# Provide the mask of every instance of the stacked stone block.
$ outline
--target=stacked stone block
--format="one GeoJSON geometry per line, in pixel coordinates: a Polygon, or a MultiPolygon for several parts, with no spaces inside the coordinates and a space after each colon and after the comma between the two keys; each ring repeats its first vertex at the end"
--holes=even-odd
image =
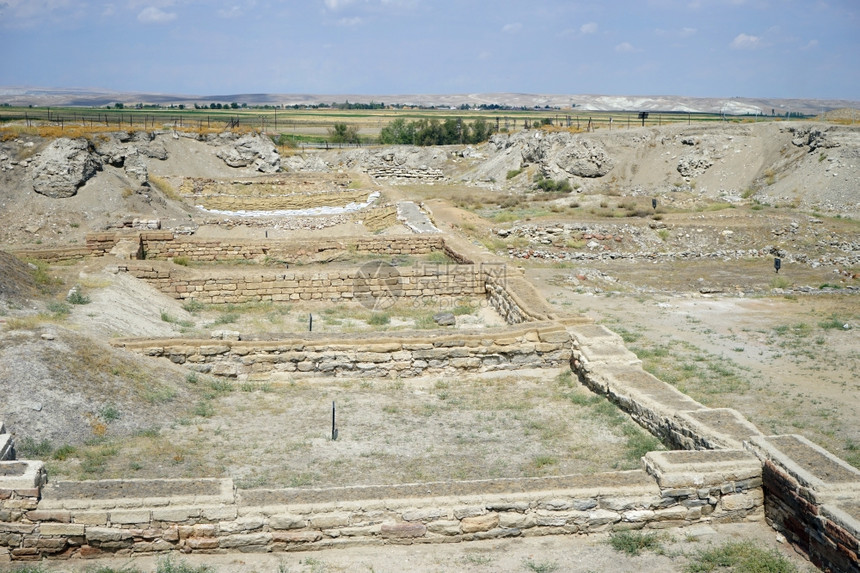
{"type": "Polygon", "coordinates": [[[315,373],[338,376],[410,377],[432,372],[477,372],[511,370],[522,368],[556,368],[569,362],[571,355],[569,334],[562,325],[551,323],[532,323],[529,327],[495,329],[475,334],[402,335],[356,339],[354,334],[316,336],[310,335],[306,338],[270,341],[203,340],[181,339],[151,340],[120,339],[111,342],[115,345],[149,356],[167,358],[175,363],[184,364],[200,372],[242,379],[281,372],[315,373]]]}

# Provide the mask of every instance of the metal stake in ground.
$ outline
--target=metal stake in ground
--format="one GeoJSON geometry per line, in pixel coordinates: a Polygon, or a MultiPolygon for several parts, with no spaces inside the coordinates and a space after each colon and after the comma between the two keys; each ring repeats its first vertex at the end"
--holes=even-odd
{"type": "Polygon", "coordinates": [[[331,436],[332,441],[336,440],[338,436],[338,430],[336,427],[336,405],[334,400],[332,403],[332,432],[331,436]]]}
{"type": "Polygon", "coordinates": [[[313,320],[312,314],[310,312],[309,314],[309,332],[312,332],[313,320]]]}

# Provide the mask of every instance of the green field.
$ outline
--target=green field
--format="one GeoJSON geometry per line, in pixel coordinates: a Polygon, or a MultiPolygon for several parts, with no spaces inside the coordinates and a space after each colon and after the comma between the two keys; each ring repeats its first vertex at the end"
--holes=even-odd
{"type": "MultiPolygon", "coordinates": [[[[3,106],[0,110],[0,125],[25,122],[26,127],[47,126],[63,129],[72,125],[104,130],[162,129],[167,128],[207,131],[220,131],[226,128],[254,129],[268,133],[294,135],[298,141],[321,142],[328,140],[330,130],[338,122],[358,128],[362,142],[373,143],[382,128],[395,119],[402,118],[408,121],[461,119],[471,122],[481,117],[499,131],[518,131],[527,126],[549,122],[554,128],[587,131],[590,123],[592,129],[626,129],[643,125],[637,111],[623,112],[597,112],[572,108],[556,109],[500,110],[395,108],[377,109],[339,109],[333,108],[301,109],[246,108],[228,109],[189,109],[144,107],[140,109],[132,107],[66,107],[59,108],[3,106]]],[[[651,112],[643,124],[653,126],[675,123],[713,122],[724,121],[718,114],[699,114],[651,112]]],[[[757,119],[752,116],[730,116],[726,122],[751,122],[757,119]]]]}

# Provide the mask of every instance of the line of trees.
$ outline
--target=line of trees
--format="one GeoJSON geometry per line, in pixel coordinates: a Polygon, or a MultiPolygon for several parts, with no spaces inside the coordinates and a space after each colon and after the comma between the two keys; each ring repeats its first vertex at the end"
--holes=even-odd
{"type": "Polygon", "coordinates": [[[488,140],[493,131],[492,125],[482,118],[478,118],[470,124],[459,118],[450,118],[442,122],[436,119],[424,119],[408,122],[402,118],[397,118],[381,130],[379,140],[381,144],[409,144],[423,146],[456,144],[461,143],[480,143],[488,140]]]}

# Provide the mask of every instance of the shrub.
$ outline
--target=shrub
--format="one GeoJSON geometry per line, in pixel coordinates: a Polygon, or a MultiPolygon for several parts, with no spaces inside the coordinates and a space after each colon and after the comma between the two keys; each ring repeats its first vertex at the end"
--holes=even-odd
{"type": "Polygon", "coordinates": [[[373,313],[367,321],[369,325],[378,326],[386,325],[390,323],[390,315],[387,313],[373,313]]]}
{"type": "Polygon", "coordinates": [[[507,171],[506,177],[507,181],[515,177],[521,173],[523,169],[514,169],[516,170],[511,170],[507,171]]]}
{"type": "Polygon", "coordinates": [[[566,193],[570,193],[573,189],[567,180],[555,180],[539,177],[536,182],[536,188],[546,192],[566,193]]]}
{"type": "Polygon", "coordinates": [[[58,318],[63,317],[71,313],[71,309],[68,304],[58,301],[52,301],[47,304],[47,310],[52,313],[58,318]]]}
{"type": "Polygon", "coordinates": [[[106,421],[114,421],[120,418],[121,414],[114,404],[105,404],[99,411],[99,415],[106,421]]]}
{"type": "Polygon", "coordinates": [[[50,456],[53,451],[53,446],[49,440],[44,439],[39,442],[30,437],[26,437],[16,445],[16,449],[19,459],[41,459],[50,456]]]}
{"type": "Polygon", "coordinates": [[[743,541],[739,542],[731,542],[719,547],[702,550],[695,556],[693,561],[685,568],[688,573],[704,573],[715,571],[731,570],[740,573],[756,573],[760,572],[773,573],[793,573],[797,571],[796,567],[775,551],[768,551],[760,548],[750,541],[743,541]]]}
{"type": "Polygon", "coordinates": [[[834,329],[843,330],[847,321],[839,318],[837,314],[833,313],[827,320],[822,321],[818,323],[821,328],[827,330],[834,329]]]}
{"type": "Polygon", "coordinates": [[[173,259],[173,263],[177,265],[184,266],[188,266],[190,262],[188,258],[183,256],[178,256],[180,257],[174,257],[173,259]]]}
{"type": "Polygon", "coordinates": [[[188,564],[183,561],[175,561],[172,556],[169,556],[158,563],[156,573],[214,573],[214,570],[210,567],[206,565],[194,566],[188,564]]]}
{"type": "Polygon", "coordinates": [[[90,298],[82,294],[77,287],[70,291],[66,298],[67,302],[72,304],[79,305],[89,304],[92,300],[90,298]]]}
{"type": "Polygon", "coordinates": [[[644,550],[658,551],[662,549],[659,538],[656,533],[643,533],[639,531],[622,531],[610,535],[609,542],[613,549],[627,554],[633,556],[638,555],[644,550]]]}
{"type": "Polygon", "coordinates": [[[226,324],[231,324],[237,322],[239,318],[238,314],[228,312],[223,314],[215,320],[213,324],[217,325],[226,324]]]}
{"type": "Polygon", "coordinates": [[[182,307],[185,311],[193,314],[202,310],[206,307],[204,304],[194,299],[191,299],[183,303],[182,307]]]}

